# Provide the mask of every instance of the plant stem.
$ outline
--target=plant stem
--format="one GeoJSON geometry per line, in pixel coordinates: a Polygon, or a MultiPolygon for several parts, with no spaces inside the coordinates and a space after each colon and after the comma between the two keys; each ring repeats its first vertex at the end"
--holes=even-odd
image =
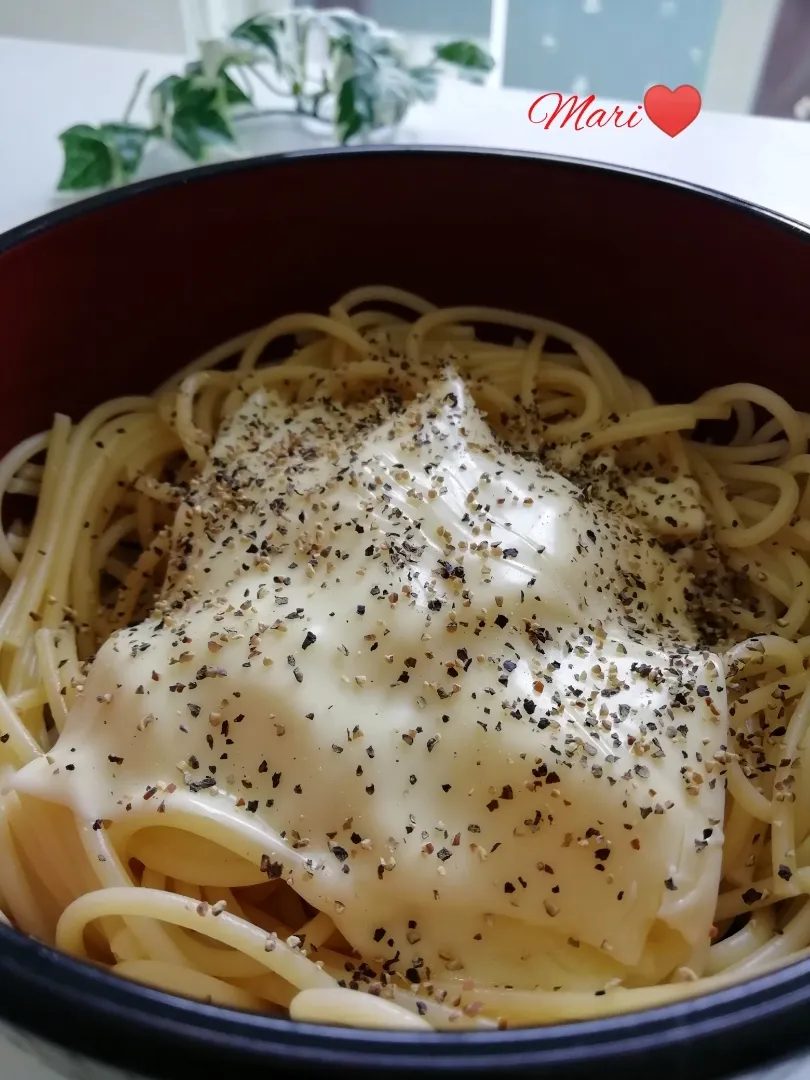
{"type": "Polygon", "coordinates": [[[309,20],[297,24],[297,30],[299,42],[298,58],[299,74],[296,81],[300,88],[299,92],[297,96],[299,104],[299,111],[303,111],[303,107],[302,103],[307,79],[307,60],[308,42],[310,27],[309,20]]]}
{"type": "Polygon", "coordinates": [[[329,90],[324,90],[313,96],[311,107],[311,115],[317,119],[323,119],[320,115],[319,111],[323,100],[327,97],[330,92],[329,90]]]}
{"type": "Polygon", "coordinates": [[[277,116],[298,117],[315,120],[325,125],[329,125],[329,121],[309,110],[302,111],[296,108],[262,108],[260,109],[252,109],[243,113],[235,119],[236,123],[248,119],[277,116]]]}
{"type": "Polygon", "coordinates": [[[145,82],[148,75],[148,70],[144,70],[138,78],[124,112],[123,119],[123,123],[129,123],[133,111],[145,82]]]}

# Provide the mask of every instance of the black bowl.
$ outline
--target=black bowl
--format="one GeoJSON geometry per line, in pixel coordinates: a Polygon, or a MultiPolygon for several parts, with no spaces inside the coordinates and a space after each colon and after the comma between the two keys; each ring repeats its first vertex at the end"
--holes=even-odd
{"type": "MultiPolygon", "coordinates": [[[[386,282],[423,293],[438,303],[489,304],[546,315],[577,327],[599,340],[626,371],[645,380],[662,400],[682,400],[724,381],[759,381],[810,409],[810,367],[803,362],[810,335],[810,231],[776,215],[699,189],[613,168],[509,153],[411,149],[302,154],[212,167],[136,185],[57,212],[0,238],[0,335],[5,363],[0,367],[0,451],[48,423],[55,408],[77,415],[114,394],[147,391],[204,348],[286,311],[319,310],[358,283],[386,282]]],[[[319,1068],[354,1079],[379,1073],[496,1076],[518,1068],[530,1075],[571,1077],[621,1069],[624,1076],[720,1076],[810,1047],[810,960],[731,989],[632,1015],[535,1029],[491,1033],[399,1034],[310,1026],[202,1005],[123,981],[0,926],[0,1029],[69,1077],[181,1078],[191,1075],[289,1075],[319,1068]]]]}

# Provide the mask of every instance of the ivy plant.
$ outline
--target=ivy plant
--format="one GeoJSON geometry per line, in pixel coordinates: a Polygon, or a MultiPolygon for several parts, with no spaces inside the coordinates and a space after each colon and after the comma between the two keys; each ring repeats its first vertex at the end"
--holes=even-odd
{"type": "Polygon", "coordinates": [[[234,120],[245,115],[262,115],[254,100],[258,83],[283,102],[283,111],[332,125],[337,143],[363,140],[372,132],[398,125],[415,102],[435,100],[440,78],[449,72],[479,81],[494,67],[491,55],[472,41],[453,41],[437,46],[427,63],[411,64],[401,39],[372,20],[345,9],[296,8],[283,15],[261,13],[237,25],[226,38],[201,43],[200,58],[187,64],[182,74],[171,75],[157,83],[149,92],[149,124],[133,123],[132,114],[146,83],[147,73],[140,77],[121,120],[97,125],[77,124],[60,133],[65,161],[58,188],[69,193],[123,185],[136,175],[149,142],[163,140],[172,144],[193,163],[204,161],[212,145],[237,143],[234,120]]]}

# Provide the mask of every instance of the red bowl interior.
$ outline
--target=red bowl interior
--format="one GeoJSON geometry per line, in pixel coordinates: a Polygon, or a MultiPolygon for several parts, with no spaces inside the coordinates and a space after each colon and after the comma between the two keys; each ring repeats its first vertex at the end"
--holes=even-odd
{"type": "Polygon", "coordinates": [[[322,310],[345,290],[363,283],[392,283],[421,293],[438,303],[491,304],[555,318],[595,336],[624,369],[648,382],[663,400],[685,400],[706,387],[731,381],[762,381],[797,403],[810,402],[810,369],[799,363],[810,337],[810,245],[803,230],[682,188],[595,167],[488,153],[397,151],[308,156],[207,173],[152,187],[134,197],[114,198],[11,246],[0,255],[0,319],[3,362],[0,371],[0,450],[47,424],[54,409],[77,415],[107,396],[151,390],[164,376],[209,346],[287,311],[322,310]]]}

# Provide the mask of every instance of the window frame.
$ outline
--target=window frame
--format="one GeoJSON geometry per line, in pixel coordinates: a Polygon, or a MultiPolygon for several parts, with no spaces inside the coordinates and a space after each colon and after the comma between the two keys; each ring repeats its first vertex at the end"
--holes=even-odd
{"type": "Polygon", "coordinates": [[[750,115],[770,48],[772,36],[781,6],[781,0],[724,0],[704,80],[703,105],[710,110],[750,115]]]}

